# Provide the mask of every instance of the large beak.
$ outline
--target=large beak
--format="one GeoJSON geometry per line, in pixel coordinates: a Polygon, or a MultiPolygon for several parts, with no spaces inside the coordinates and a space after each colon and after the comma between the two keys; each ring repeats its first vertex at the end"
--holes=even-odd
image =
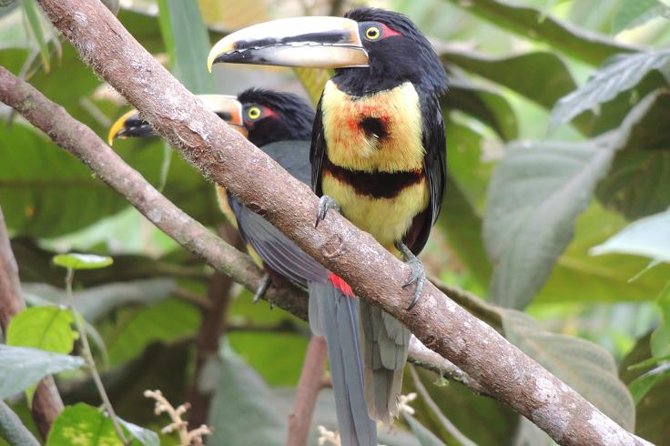
{"type": "MultiPolygon", "coordinates": [[[[237,100],[235,96],[225,95],[197,95],[207,108],[213,111],[221,118],[241,133],[246,137],[246,131],[243,126],[242,104],[237,100]]],[[[108,141],[109,145],[113,144],[114,139],[120,138],[157,136],[150,124],[141,118],[138,111],[133,109],[124,114],[116,121],[111,125],[108,135],[108,141]]]]}
{"type": "Polygon", "coordinates": [[[323,68],[356,67],[368,66],[368,55],[361,42],[358,23],[351,19],[335,17],[299,17],[276,20],[251,26],[230,34],[215,44],[208,56],[208,68],[210,72],[213,64],[221,62],[323,68]]]}

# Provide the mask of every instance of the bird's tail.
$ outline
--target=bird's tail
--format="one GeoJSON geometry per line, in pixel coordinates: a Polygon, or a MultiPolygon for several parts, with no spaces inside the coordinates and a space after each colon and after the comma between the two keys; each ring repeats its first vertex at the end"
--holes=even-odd
{"type": "Polygon", "coordinates": [[[310,324],[315,335],[325,336],[327,342],[340,436],[342,446],[377,446],[376,424],[369,416],[365,398],[363,372],[358,331],[358,303],[349,286],[340,278],[331,273],[328,282],[312,282],[308,283],[309,293],[309,316],[310,324]]]}
{"type": "Polygon", "coordinates": [[[359,304],[360,310],[362,350],[363,354],[366,399],[368,403],[369,413],[373,418],[389,423],[398,413],[398,404],[401,391],[403,370],[407,359],[410,333],[406,327],[386,312],[361,300],[359,304]]]}

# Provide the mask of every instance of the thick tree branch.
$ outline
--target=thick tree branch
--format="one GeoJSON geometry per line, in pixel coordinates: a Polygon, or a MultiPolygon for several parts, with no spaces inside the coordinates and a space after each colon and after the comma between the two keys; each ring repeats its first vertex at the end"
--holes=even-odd
{"type": "MultiPolygon", "coordinates": [[[[559,443],[569,445],[630,445],[647,443],[621,428],[578,394],[508,342],[494,330],[462,309],[429,283],[421,300],[412,311],[406,311],[412,291],[401,288],[410,272],[409,268],[377,244],[372,237],[360,231],[334,212],[316,229],[312,229],[317,199],[306,186],[286,173],[268,157],[255,148],[208,110],[148,54],[97,0],[38,0],[56,27],[73,43],[86,63],[122,94],[150,121],[153,127],[209,178],[225,186],[245,204],[263,215],[307,252],[350,283],[357,294],[397,317],[426,345],[448,359],[475,379],[492,395],[508,404],[531,420],[559,443]]],[[[76,139],[60,138],[55,134],[51,137],[63,146],[70,147],[86,135],[72,134],[76,139]]],[[[149,214],[159,222],[166,217],[163,210],[152,203],[149,214]]],[[[29,116],[34,113],[34,104],[24,103],[19,111],[29,116]]],[[[221,245],[212,235],[204,244],[221,245]]],[[[83,161],[92,162],[87,154],[83,161]]]]}
{"type": "MultiPolygon", "coordinates": [[[[12,251],[2,209],[0,209],[0,328],[5,335],[11,318],[25,307],[20,290],[20,282],[16,260],[12,251]]],[[[53,377],[49,376],[40,381],[36,387],[32,402],[31,415],[42,437],[46,439],[51,426],[54,421],[63,409],[63,403],[54,382],[53,377]]]]}

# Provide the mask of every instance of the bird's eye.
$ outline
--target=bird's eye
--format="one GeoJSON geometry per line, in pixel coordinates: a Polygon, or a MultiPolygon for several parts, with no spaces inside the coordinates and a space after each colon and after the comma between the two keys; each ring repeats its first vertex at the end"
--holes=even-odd
{"type": "Polygon", "coordinates": [[[247,112],[247,115],[250,119],[254,120],[258,119],[261,115],[261,108],[255,106],[250,108],[247,112]]]}
{"type": "Polygon", "coordinates": [[[367,39],[372,40],[377,40],[381,35],[381,29],[375,26],[369,26],[365,31],[365,35],[367,39]]]}

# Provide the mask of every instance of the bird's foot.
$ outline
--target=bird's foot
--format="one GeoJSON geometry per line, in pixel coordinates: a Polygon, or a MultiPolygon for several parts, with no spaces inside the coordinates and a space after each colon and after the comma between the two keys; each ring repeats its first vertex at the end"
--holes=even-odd
{"type": "Polygon", "coordinates": [[[327,213],[331,208],[339,212],[340,211],[340,207],[336,201],[331,197],[327,195],[320,196],[317,212],[315,227],[316,228],[321,221],[325,219],[327,213]]]}
{"type": "Polygon", "coordinates": [[[270,274],[265,274],[261,280],[261,282],[254,295],[253,298],[252,303],[256,303],[263,297],[265,293],[268,289],[271,284],[271,279],[269,275],[270,274]]]}
{"type": "Polygon", "coordinates": [[[400,242],[396,244],[397,249],[402,253],[405,262],[411,267],[412,271],[407,281],[403,286],[404,289],[416,283],[412,301],[407,309],[409,311],[415,306],[421,296],[425,285],[426,277],[425,268],[421,262],[404,243],[400,242]]]}

